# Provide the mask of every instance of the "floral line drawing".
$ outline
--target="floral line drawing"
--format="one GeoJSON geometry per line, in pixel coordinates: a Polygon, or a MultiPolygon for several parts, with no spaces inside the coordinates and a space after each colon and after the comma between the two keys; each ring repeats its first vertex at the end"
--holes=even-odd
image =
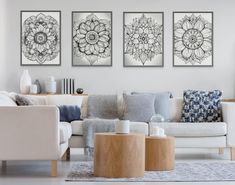
{"type": "Polygon", "coordinates": [[[136,61],[140,61],[144,66],[147,61],[151,61],[156,56],[160,54],[162,54],[163,26],[157,23],[152,17],[148,17],[144,12],[140,17],[137,17],[133,18],[133,20],[130,24],[124,25],[125,42],[124,47],[124,54],[126,54],[131,55],[135,62],[136,61]]]}
{"type": "Polygon", "coordinates": [[[23,23],[22,28],[22,52],[26,58],[30,61],[35,61],[39,64],[43,64],[46,62],[54,60],[59,54],[60,52],[60,26],[57,20],[51,16],[44,13],[39,13],[39,14],[28,17],[23,23]]]}
{"type": "Polygon", "coordinates": [[[111,56],[111,48],[112,34],[112,30],[111,21],[107,19],[102,19],[98,18],[98,16],[93,13],[91,13],[83,20],[74,23],[73,28],[73,54],[79,57],[84,58],[89,62],[91,66],[98,63],[100,59],[105,59],[111,56]]]}
{"type": "Polygon", "coordinates": [[[186,15],[184,17],[174,24],[174,54],[179,58],[186,64],[190,63],[192,65],[199,64],[203,64],[203,61],[207,58],[212,55],[212,23],[205,19],[202,14],[196,16],[193,12],[190,16],[186,15]]]}

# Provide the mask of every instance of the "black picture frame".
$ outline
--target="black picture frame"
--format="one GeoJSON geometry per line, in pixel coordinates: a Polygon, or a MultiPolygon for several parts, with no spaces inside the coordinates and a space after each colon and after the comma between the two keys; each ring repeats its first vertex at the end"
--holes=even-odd
{"type": "Polygon", "coordinates": [[[123,67],[147,67],[145,68],[154,67],[164,67],[164,12],[160,11],[154,12],[138,11],[126,11],[124,12],[123,13],[123,67]],[[126,24],[125,15],[128,14],[159,14],[161,15],[162,27],[162,49],[161,47],[162,52],[161,55],[162,53],[161,65],[126,65],[125,56],[125,22],[126,24]]]}
{"type": "Polygon", "coordinates": [[[62,40],[61,37],[61,24],[62,26],[61,19],[61,11],[59,10],[21,10],[20,13],[20,59],[21,57],[20,61],[20,65],[23,66],[61,66],[61,43],[62,45],[61,40],[62,40]],[[59,55],[58,53],[59,60],[58,58],[59,63],[55,64],[43,64],[45,63],[39,64],[41,63],[35,64],[24,64],[22,60],[23,55],[22,50],[22,30],[23,18],[22,20],[23,13],[31,13],[29,12],[36,13],[47,13],[45,12],[52,13],[58,13],[59,21],[59,40],[60,38],[59,47],[59,55]]]}
{"type": "Polygon", "coordinates": [[[113,16],[112,11],[72,11],[71,16],[71,28],[72,26],[71,33],[71,51],[72,63],[72,67],[112,67],[113,63],[113,16]],[[74,18],[74,14],[89,14],[87,13],[94,14],[101,14],[105,13],[110,14],[111,28],[111,44],[110,59],[110,63],[106,65],[89,65],[83,64],[85,65],[74,64],[75,62],[74,57],[74,53],[73,38],[74,18]]]}
{"type": "Polygon", "coordinates": [[[173,60],[172,65],[174,67],[213,67],[214,65],[214,12],[212,11],[174,11],[172,14],[172,56],[173,60]],[[211,64],[209,65],[198,64],[186,65],[176,65],[175,62],[175,33],[174,28],[175,30],[175,15],[179,13],[180,14],[211,14],[211,33],[212,31],[211,40],[211,64]]]}

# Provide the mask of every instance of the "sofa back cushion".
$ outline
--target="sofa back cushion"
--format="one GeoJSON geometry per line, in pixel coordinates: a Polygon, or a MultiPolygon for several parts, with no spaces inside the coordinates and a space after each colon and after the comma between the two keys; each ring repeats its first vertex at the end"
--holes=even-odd
{"type": "Polygon", "coordinates": [[[88,118],[95,118],[110,119],[114,119],[119,117],[118,112],[117,95],[91,95],[88,97],[87,106],[87,114],[88,118]]]}
{"type": "Polygon", "coordinates": [[[9,94],[6,92],[0,92],[0,106],[17,106],[17,104],[12,100],[14,99],[10,98],[9,94]]]}
{"type": "Polygon", "coordinates": [[[141,122],[150,122],[151,117],[155,114],[155,110],[154,106],[155,96],[152,94],[137,94],[131,95],[125,94],[123,95],[124,101],[124,112],[123,119],[132,121],[141,122]]]}
{"type": "Polygon", "coordinates": [[[46,96],[40,95],[23,95],[23,96],[28,98],[32,103],[34,105],[47,105],[47,100],[46,96]]]}
{"type": "Polygon", "coordinates": [[[143,93],[133,92],[130,94],[147,94],[154,95],[155,97],[154,103],[155,113],[157,114],[161,114],[159,115],[163,116],[164,120],[166,121],[170,121],[170,99],[172,96],[173,95],[169,92],[165,92],[151,93],[143,93]]]}
{"type": "Polygon", "coordinates": [[[170,106],[170,121],[175,122],[179,122],[181,119],[182,112],[183,106],[183,98],[179,97],[175,97],[177,98],[172,98],[169,100],[170,104],[169,102],[170,106]]]}
{"type": "Polygon", "coordinates": [[[76,105],[80,107],[81,107],[83,96],[79,96],[67,95],[47,95],[46,97],[46,101],[47,105],[58,105],[56,106],[65,105],[76,105]]]}
{"type": "Polygon", "coordinates": [[[25,96],[20,95],[16,94],[18,95],[15,95],[15,101],[18,106],[26,106],[33,105],[33,103],[30,99],[25,96]]]}

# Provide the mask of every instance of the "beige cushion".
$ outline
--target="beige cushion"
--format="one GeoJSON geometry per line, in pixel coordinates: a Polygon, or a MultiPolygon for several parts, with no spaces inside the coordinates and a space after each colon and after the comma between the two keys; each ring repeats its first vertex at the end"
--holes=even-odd
{"type": "Polygon", "coordinates": [[[50,95],[46,96],[46,99],[47,105],[79,105],[77,106],[81,107],[83,96],[79,96],[65,95],[50,95]]]}
{"type": "Polygon", "coordinates": [[[183,99],[181,98],[171,98],[170,101],[170,120],[174,122],[178,122],[180,121],[183,107],[183,99]]]}
{"type": "Polygon", "coordinates": [[[83,119],[87,118],[87,110],[88,104],[87,106],[88,102],[88,96],[84,96],[82,101],[81,108],[81,119],[83,119]]]}
{"type": "Polygon", "coordinates": [[[165,131],[166,135],[180,137],[196,137],[223,136],[227,134],[227,127],[226,123],[222,122],[202,123],[183,123],[172,122],[168,123],[150,123],[150,135],[152,132],[152,128],[154,125],[165,129],[165,131]]]}
{"type": "Polygon", "coordinates": [[[30,99],[30,100],[33,104],[34,105],[46,105],[47,104],[46,100],[46,96],[36,95],[37,96],[33,95],[23,95],[26,97],[29,99],[30,99]]]}
{"type": "Polygon", "coordinates": [[[73,121],[70,123],[72,128],[72,135],[76,135],[79,136],[83,135],[83,128],[82,127],[83,121],[79,120],[80,121],[73,121]]]}
{"type": "MultiPolygon", "coordinates": [[[[148,124],[144,122],[130,122],[130,132],[141,133],[146,134],[144,135],[148,135],[148,124]]],[[[85,122],[81,121],[74,121],[72,123],[71,121],[72,130],[72,134],[74,135],[81,136],[83,135],[83,131],[82,124],[85,122]]]]}
{"type": "Polygon", "coordinates": [[[60,144],[67,142],[69,142],[67,141],[71,138],[72,134],[72,129],[70,124],[66,122],[61,122],[59,123],[60,135],[60,144]]]}

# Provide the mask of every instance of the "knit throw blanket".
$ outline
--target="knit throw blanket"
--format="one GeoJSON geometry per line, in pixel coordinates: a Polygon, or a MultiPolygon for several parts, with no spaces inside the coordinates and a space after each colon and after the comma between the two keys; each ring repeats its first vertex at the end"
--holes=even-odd
{"type": "Polygon", "coordinates": [[[83,128],[83,132],[84,146],[85,144],[84,151],[85,155],[93,157],[94,143],[94,137],[95,133],[108,132],[114,132],[115,128],[115,123],[119,120],[115,119],[85,119],[84,121],[83,128]]]}

